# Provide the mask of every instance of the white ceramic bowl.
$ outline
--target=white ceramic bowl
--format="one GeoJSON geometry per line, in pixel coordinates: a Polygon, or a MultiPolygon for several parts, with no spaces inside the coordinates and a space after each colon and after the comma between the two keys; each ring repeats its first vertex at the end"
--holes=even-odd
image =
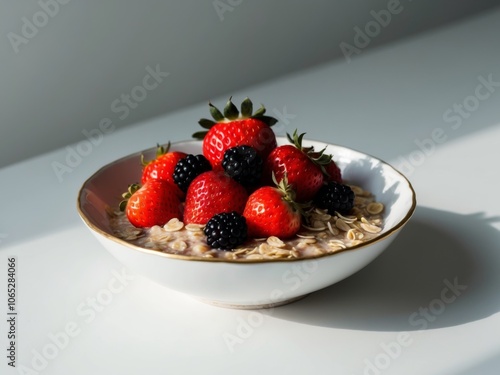
{"type": "MultiPolygon", "coordinates": [[[[407,179],[387,163],[373,157],[348,148],[304,139],[304,145],[312,145],[319,150],[327,146],[327,152],[334,154],[334,159],[342,170],[343,178],[372,192],[378,201],[385,205],[383,230],[377,238],[337,253],[306,259],[262,260],[228,260],[197,258],[169,254],[136,246],[113,236],[105,207],[117,207],[122,193],[130,183],[140,181],[141,168],[139,160],[141,152],[152,159],[154,148],[124,157],[101,168],[84,183],[78,195],[77,208],[83,221],[97,239],[111,254],[132,271],[148,278],[166,287],[195,297],[203,301],[227,307],[240,308],[261,308],[278,306],[298,299],[310,293],[331,285],[355,273],[371,262],[385,250],[412,216],[416,206],[415,192],[407,179]]],[[[201,141],[186,141],[172,144],[172,149],[195,154],[201,153],[201,141]]],[[[287,144],[286,138],[278,138],[278,144],[287,144]]]]}

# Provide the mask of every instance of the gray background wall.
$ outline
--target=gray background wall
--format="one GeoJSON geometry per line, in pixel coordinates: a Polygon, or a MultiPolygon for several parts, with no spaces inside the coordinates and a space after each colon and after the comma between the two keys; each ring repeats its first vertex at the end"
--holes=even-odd
{"type": "MultiPolygon", "coordinates": [[[[224,94],[230,95],[231,91],[335,59],[345,59],[339,46],[341,42],[352,44],[356,26],[363,28],[373,17],[369,11],[387,9],[388,0],[353,1],[349,0],[325,1],[261,0],[158,1],[106,0],[70,0],[10,1],[2,0],[0,7],[0,167],[85,138],[83,131],[97,128],[101,119],[109,117],[123,105],[121,94],[129,94],[147,75],[146,66],[170,73],[156,88],[146,92],[147,98],[127,113],[119,112],[123,119],[115,126],[122,127],[224,94]],[[31,27],[27,23],[35,23],[36,30],[31,27]],[[41,4],[49,4],[44,11],[41,4]]],[[[486,0],[455,1],[451,0],[400,0],[406,10],[397,15],[364,50],[435,28],[499,5],[500,1],[486,0]]]]}

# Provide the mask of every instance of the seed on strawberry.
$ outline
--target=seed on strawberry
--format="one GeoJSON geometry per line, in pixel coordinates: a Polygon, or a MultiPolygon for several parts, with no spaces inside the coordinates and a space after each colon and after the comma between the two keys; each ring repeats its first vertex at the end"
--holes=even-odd
{"type": "MultiPolygon", "coordinates": [[[[175,185],[173,177],[174,170],[177,163],[180,159],[184,158],[187,154],[179,151],[169,151],[171,145],[170,142],[165,146],[157,145],[156,158],[150,161],[145,161],[144,155],[141,155],[141,161],[143,168],[141,179],[141,183],[145,184],[148,180],[153,179],[165,180],[175,185]]],[[[180,198],[184,198],[184,192],[176,187],[177,192],[180,198]]]]}
{"type": "Polygon", "coordinates": [[[294,199],[295,193],[288,183],[287,182],[286,174],[277,187],[269,186],[264,186],[259,188],[252,193],[247,200],[243,214],[247,222],[249,236],[256,238],[274,236],[284,239],[291,237],[299,231],[301,224],[302,211],[305,206],[296,203],[294,199]]]}
{"type": "Polygon", "coordinates": [[[224,154],[222,165],[223,168],[228,175],[246,187],[252,187],[256,185],[260,182],[262,172],[263,164],[262,158],[261,158],[253,147],[242,145],[243,146],[238,146],[228,149],[224,154]]]}
{"type": "Polygon", "coordinates": [[[250,99],[246,98],[241,104],[241,111],[239,111],[230,98],[222,112],[209,102],[210,112],[214,120],[202,119],[198,122],[202,127],[209,130],[195,133],[193,137],[203,140],[203,153],[210,162],[214,169],[219,169],[223,159],[224,153],[227,149],[237,146],[246,145],[255,148],[260,156],[264,160],[277,145],[275,135],[271,128],[277,121],[275,118],[265,115],[266,108],[262,106],[253,113],[253,104],[250,99]]]}
{"type": "Polygon", "coordinates": [[[184,211],[184,223],[206,224],[210,218],[219,213],[235,211],[242,214],[248,195],[244,187],[221,171],[208,171],[201,174],[194,179],[187,190],[184,211]]]}
{"type": "Polygon", "coordinates": [[[204,232],[207,238],[207,244],[213,248],[224,250],[231,250],[244,243],[247,238],[247,227],[245,218],[241,215],[234,211],[214,215],[208,222],[204,228],[204,232]]]}
{"type": "Polygon", "coordinates": [[[191,154],[178,161],[173,174],[173,178],[178,187],[184,192],[186,192],[193,179],[203,172],[211,170],[211,166],[208,160],[201,154],[195,155],[191,154]]]}
{"type": "Polygon", "coordinates": [[[181,203],[176,190],[176,186],[165,180],[160,180],[150,179],[144,185],[134,184],[130,185],[128,191],[122,195],[124,199],[120,204],[120,210],[125,211],[127,217],[131,224],[138,228],[151,227],[155,225],[163,225],[171,219],[174,218],[182,219],[181,203]]]}

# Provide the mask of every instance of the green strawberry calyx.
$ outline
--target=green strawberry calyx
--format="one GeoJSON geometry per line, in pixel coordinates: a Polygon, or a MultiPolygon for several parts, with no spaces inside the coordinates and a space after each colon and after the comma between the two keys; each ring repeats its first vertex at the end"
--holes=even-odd
{"type": "Polygon", "coordinates": [[[302,144],[303,137],[307,133],[301,133],[299,136],[297,129],[296,129],[291,137],[289,133],[287,133],[287,137],[290,143],[303,152],[314,164],[318,166],[325,175],[329,176],[329,175],[325,168],[332,160],[333,155],[329,154],[325,154],[326,147],[316,153],[313,146],[305,147],[302,144]]]}
{"type": "Polygon", "coordinates": [[[282,199],[291,207],[293,211],[298,212],[301,216],[306,217],[306,213],[311,206],[311,202],[301,203],[295,201],[296,193],[292,186],[288,182],[287,174],[285,173],[280,181],[278,182],[273,171],[272,176],[272,180],[278,190],[283,194],[282,199]]]}
{"type": "Polygon", "coordinates": [[[128,190],[124,193],[122,195],[123,200],[120,202],[119,207],[120,211],[125,211],[128,201],[133,194],[138,191],[141,187],[141,185],[136,183],[135,183],[128,185],[128,190]]]}
{"type": "Polygon", "coordinates": [[[145,155],[141,154],[141,164],[144,168],[146,166],[155,160],[164,155],[169,151],[171,145],[170,141],[165,145],[161,145],[157,144],[156,155],[155,159],[148,161],[146,161],[144,156],[145,155]]]}
{"type": "Polygon", "coordinates": [[[225,106],[222,112],[210,102],[209,103],[210,114],[214,120],[203,118],[198,121],[201,127],[208,130],[196,132],[192,136],[197,139],[202,140],[209,130],[218,123],[229,122],[251,118],[261,121],[269,126],[272,126],[277,123],[277,119],[273,117],[265,115],[266,110],[263,104],[254,112],[253,109],[253,103],[248,97],[243,100],[240,107],[240,111],[232,102],[232,97],[230,97],[225,106]]]}

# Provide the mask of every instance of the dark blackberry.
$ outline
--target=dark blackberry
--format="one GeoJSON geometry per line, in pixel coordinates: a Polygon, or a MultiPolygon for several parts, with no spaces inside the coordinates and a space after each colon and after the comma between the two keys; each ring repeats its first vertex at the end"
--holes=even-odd
{"type": "Polygon", "coordinates": [[[336,211],[342,214],[347,214],[352,209],[354,200],[354,193],[349,186],[331,181],[324,185],[323,185],[315,196],[313,200],[316,206],[320,208],[327,209],[330,215],[334,215],[336,211]]]}
{"type": "Polygon", "coordinates": [[[204,232],[207,238],[207,244],[213,248],[224,250],[231,250],[246,241],[247,237],[247,226],[245,217],[234,211],[231,212],[216,214],[208,221],[204,229],[204,232]]]}
{"type": "Polygon", "coordinates": [[[258,184],[261,177],[263,166],[263,161],[254,148],[250,146],[243,145],[231,148],[225,151],[222,166],[226,173],[232,178],[244,186],[254,186],[258,184]]]}
{"type": "Polygon", "coordinates": [[[183,158],[179,160],[176,165],[174,170],[173,177],[174,181],[179,187],[182,191],[187,192],[189,186],[194,179],[195,178],[202,173],[208,171],[212,169],[210,162],[201,154],[196,155],[190,154],[183,158]]]}

